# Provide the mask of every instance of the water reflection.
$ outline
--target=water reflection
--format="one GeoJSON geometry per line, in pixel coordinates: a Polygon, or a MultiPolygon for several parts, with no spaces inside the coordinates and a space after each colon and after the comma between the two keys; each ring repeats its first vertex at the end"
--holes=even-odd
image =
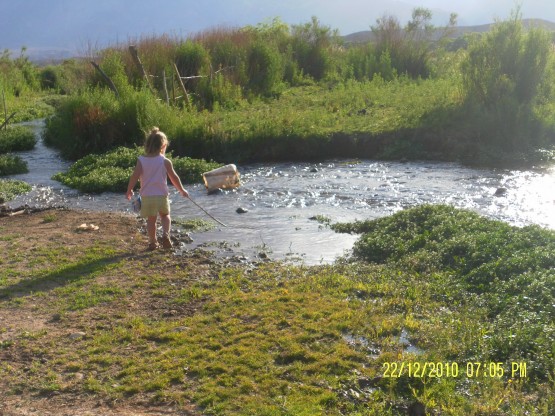
{"type": "MultiPolygon", "coordinates": [[[[327,217],[334,222],[376,218],[391,214],[405,208],[425,203],[445,203],[474,210],[487,216],[517,225],[536,224],[555,229],[555,170],[551,168],[527,171],[467,168],[454,163],[426,162],[381,162],[368,160],[306,163],[257,164],[239,167],[243,185],[235,190],[208,196],[202,185],[188,186],[192,198],[228,226],[192,236],[196,245],[206,245],[225,240],[237,251],[241,251],[248,256],[256,256],[262,251],[274,258],[300,258],[311,264],[331,261],[351,248],[356,236],[337,234],[310,218],[319,215],[327,217]],[[244,214],[235,213],[239,206],[249,210],[244,214]],[[505,189],[503,193],[496,192],[500,188],[505,189]]],[[[20,154],[29,163],[29,174],[13,176],[34,185],[33,191],[14,200],[10,205],[64,205],[75,208],[129,212],[129,204],[123,194],[82,195],[50,179],[53,174],[68,167],[68,163],[61,161],[56,153],[39,142],[36,150],[20,154]]],[[[189,201],[180,197],[177,193],[171,193],[173,216],[178,218],[207,217],[189,201]]],[[[39,135],[42,123],[31,124],[39,135]]]]}

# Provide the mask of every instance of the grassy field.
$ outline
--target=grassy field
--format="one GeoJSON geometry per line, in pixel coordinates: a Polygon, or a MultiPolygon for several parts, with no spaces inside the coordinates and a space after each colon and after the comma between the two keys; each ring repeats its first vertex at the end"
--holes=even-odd
{"type": "Polygon", "coordinates": [[[319,266],[293,266],[271,261],[238,266],[197,251],[178,257],[162,251],[147,253],[135,219],[108,214],[50,210],[27,217],[0,220],[2,257],[0,279],[0,390],[8,403],[35,407],[42,397],[53,398],[44,410],[63,405],[84,411],[93,404],[144,412],[151,406],[174,409],[176,414],[251,415],[401,415],[421,404],[433,415],[549,415],[555,410],[553,375],[553,253],[555,234],[538,228],[518,229],[448,207],[420,207],[375,222],[335,226],[345,231],[366,232],[355,246],[355,259],[319,266]],[[100,232],[80,232],[75,229],[82,222],[99,224],[100,232]],[[486,243],[484,236],[494,233],[495,245],[486,243]],[[382,253],[373,259],[365,253],[382,253]]]}

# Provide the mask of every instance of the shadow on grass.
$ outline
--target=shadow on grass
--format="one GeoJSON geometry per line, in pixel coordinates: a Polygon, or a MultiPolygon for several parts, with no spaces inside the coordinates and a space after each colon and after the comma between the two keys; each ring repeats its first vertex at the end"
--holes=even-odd
{"type": "Polygon", "coordinates": [[[146,256],[148,253],[136,254],[132,255],[125,253],[119,255],[90,259],[86,259],[76,264],[65,265],[54,270],[33,277],[29,279],[24,279],[12,285],[0,289],[0,300],[7,300],[21,298],[36,293],[47,292],[74,282],[88,279],[96,273],[105,269],[125,259],[133,261],[146,256]]]}

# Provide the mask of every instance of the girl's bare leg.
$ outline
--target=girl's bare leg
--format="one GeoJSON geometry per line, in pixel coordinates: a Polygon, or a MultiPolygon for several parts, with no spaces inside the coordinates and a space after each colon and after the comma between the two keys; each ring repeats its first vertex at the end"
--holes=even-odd
{"type": "Polygon", "coordinates": [[[165,215],[166,214],[160,214],[161,221],[163,233],[163,237],[164,236],[170,237],[169,236],[171,225],[171,218],[169,214],[165,215]]]}
{"type": "Polygon", "coordinates": [[[163,232],[162,242],[163,246],[163,248],[167,249],[172,248],[172,244],[170,238],[171,219],[170,215],[160,214],[163,232]]]}
{"type": "Polygon", "coordinates": [[[156,224],[157,216],[149,216],[147,219],[147,232],[149,240],[149,244],[156,244],[157,241],[156,236],[156,224]]]}

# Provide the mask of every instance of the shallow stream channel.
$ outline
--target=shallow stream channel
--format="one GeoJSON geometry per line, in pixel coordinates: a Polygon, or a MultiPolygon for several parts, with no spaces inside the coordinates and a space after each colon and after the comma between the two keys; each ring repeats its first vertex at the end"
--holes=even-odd
{"type": "MultiPolygon", "coordinates": [[[[325,224],[377,218],[395,213],[400,210],[422,204],[450,204],[457,207],[470,209],[491,218],[502,220],[517,226],[533,224],[555,229],[555,166],[524,170],[470,168],[454,163],[432,162],[391,162],[354,160],[333,160],[316,163],[306,162],[240,165],[241,186],[235,190],[208,194],[203,184],[186,186],[193,200],[228,227],[217,224],[212,230],[190,234],[194,241],[181,248],[186,250],[201,247],[246,261],[261,257],[302,262],[306,264],[328,263],[347,253],[359,236],[335,233],[325,224]],[[237,213],[238,207],[247,212],[237,213]]],[[[45,146],[40,137],[45,122],[39,120],[23,124],[31,126],[39,139],[35,150],[17,153],[28,163],[29,173],[10,176],[33,185],[33,190],[8,203],[12,208],[27,204],[34,207],[52,206],[65,206],[69,208],[131,213],[131,207],[124,194],[108,193],[89,195],[70,189],[51,179],[52,175],[68,168],[71,163],[61,159],[56,151],[45,146]]],[[[211,220],[198,208],[171,188],[172,218],[184,220],[195,218],[211,220]]]]}

